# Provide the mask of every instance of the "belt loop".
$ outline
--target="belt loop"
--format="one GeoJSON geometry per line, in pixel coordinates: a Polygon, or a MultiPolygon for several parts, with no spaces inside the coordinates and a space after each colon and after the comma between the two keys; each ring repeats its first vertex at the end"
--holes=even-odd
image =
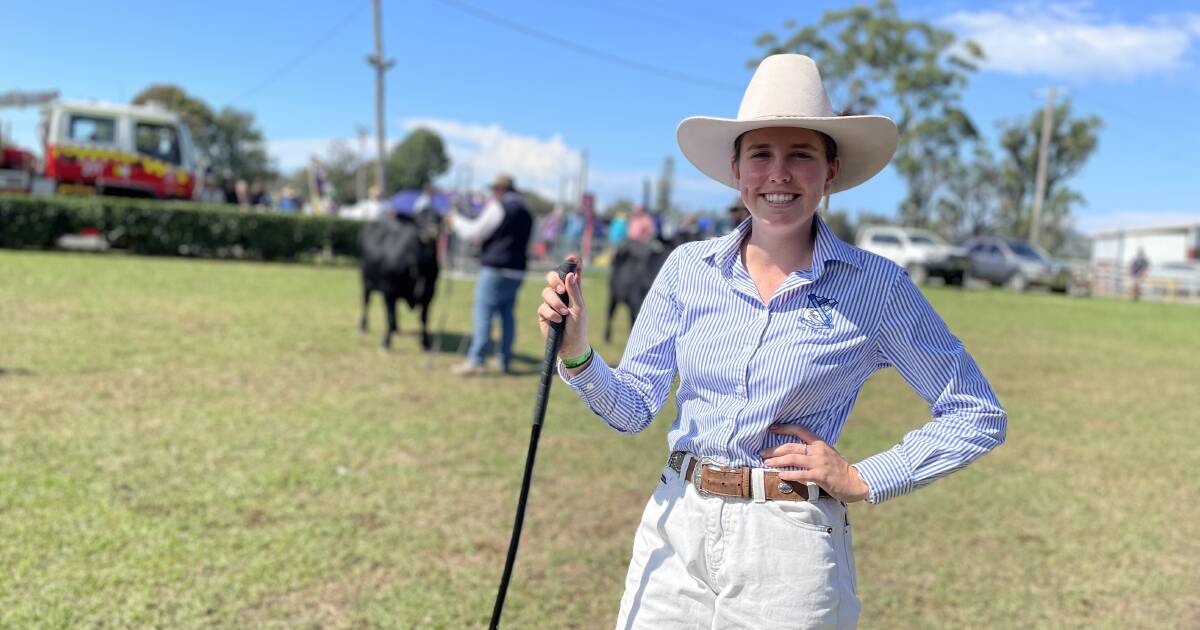
{"type": "MultiPolygon", "coordinates": [[[[683,483],[687,483],[686,477],[690,467],[695,458],[689,451],[683,455],[682,461],[680,463],[680,469],[678,477],[679,481],[683,483]]],[[[699,474],[699,471],[693,474],[699,474]]]]}
{"type": "Polygon", "coordinates": [[[808,495],[808,501],[815,503],[819,499],[820,493],[820,487],[816,483],[812,482],[806,482],[807,489],[808,495]]]}
{"type": "Polygon", "coordinates": [[[766,498],[764,476],[765,470],[761,468],[751,468],[751,495],[754,502],[758,503],[765,502],[766,498]]]}

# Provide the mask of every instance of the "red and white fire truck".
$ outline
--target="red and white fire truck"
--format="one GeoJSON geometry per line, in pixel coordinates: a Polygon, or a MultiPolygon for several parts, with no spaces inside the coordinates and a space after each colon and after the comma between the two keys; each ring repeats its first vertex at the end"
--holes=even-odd
{"type": "Polygon", "coordinates": [[[177,115],[160,107],[81,102],[57,102],[45,108],[40,126],[44,147],[44,176],[54,182],[59,193],[114,194],[160,198],[190,199],[201,191],[203,172],[187,126],[177,115]]]}
{"type": "Polygon", "coordinates": [[[6,182],[9,190],[25,181],[25,190],[87,195],[102,194],[158,198],[190,199],[202,192],[204,171],[186,124],[175,114],[155,105],[142,106],[82,101],[54,101],[43,107],[39,131],[44,149],[40,167],[31,166],[31,153],[14,146],[5,146],[0,168],[0,183],[6,182]]]}

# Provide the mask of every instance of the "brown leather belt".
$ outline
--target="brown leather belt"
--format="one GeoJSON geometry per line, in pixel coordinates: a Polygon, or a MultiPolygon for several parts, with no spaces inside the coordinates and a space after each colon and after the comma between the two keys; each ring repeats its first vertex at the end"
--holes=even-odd
{"type": "MultiPolygon", "coordinates": [[[[675,450],[668,461],[668,465],[677,472],[681,472],[683,460],[688,459],[687,469],[682,474],[686,481],[694,484],[701,493],[749,499],[753,498],[751,467],[742,467],[732,468],[703,465],[694,456],[686,458],[687,453],[675,450]]],[[[804,483],[781,480],[778,471],[767,471],[763,472],[763,487],[765,500],[808,501],[808,488],[804,483]]],[[[823,498],[832,496],[820,488],[817,497],[823,498]]]]}

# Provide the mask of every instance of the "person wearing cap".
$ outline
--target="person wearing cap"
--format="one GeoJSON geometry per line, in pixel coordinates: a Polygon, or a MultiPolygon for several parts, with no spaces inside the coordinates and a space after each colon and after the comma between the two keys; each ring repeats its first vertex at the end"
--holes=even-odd
{"type": "Polygon", "coordinates": [[[899,265],[841,242],[816,212],[823,197],[864,183],[887,165],[897,146],[897,127],[885,116],[835,116],[813,60],[786,53],[764,58],[749,84],[736,119],[690,117],[678,125],[677,138],[682,152],[703,174],[738,190],[751,216],[725,237],[685,244],[673,251],[654,281],[617,368],[610,367],[588,343],[581,274],[549,275],[537,313],[544,333],[550,322],[566,320],[558,371],[589,408],[619,432],[636,433],[646,428],[664,404],[677,374],[677,414],[668,434],[669,457],[636,533],[617,624],[621,628],[853,628],[860,612],[846,503],[863,501],[878,504],[900,497],[961,468],[1003,442],[1008,417],[976,364],[899,265]],[[895,366],[914,390],[929,403],[930,414],[889,449],[851,464],[834,448],[863,385],[873,371],[895,366]],[[560,291],[570,294],[569,308],[558,297],[560,291]]]}
{"type": "Polygon", "coordinates": [[[533,222],[522,195],[518,192],[510,175],[500,174],[491,185],[492,195],[477,218],[472,220],[451,212],[446,220],[459,238],[480,244],[480,266],[475,289],[472,337],[466,361],[453,367],[451,372],[460,376],[476,376],[486,372],[486,358],[491,345],[492,318],[499,318],[501,326],[500,339],[496,349],[500,371],[510,374],[515,334],[514,311],[517,297],[527,266],[527,254],[533,222]]]}

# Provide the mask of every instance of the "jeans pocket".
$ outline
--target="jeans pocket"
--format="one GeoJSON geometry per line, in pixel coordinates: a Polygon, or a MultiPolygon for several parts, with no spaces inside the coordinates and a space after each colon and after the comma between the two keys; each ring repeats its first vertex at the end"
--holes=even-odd
{"type": "Polygon", "coordinates": [[[788,501],[772,500],[765,503],[767,510],[777,517],[798,528],[823,534],[828,537],[832,536],[834,529],[827,524],[827,518],[823,511],[816,505],[807,501],[788,501]]]}

